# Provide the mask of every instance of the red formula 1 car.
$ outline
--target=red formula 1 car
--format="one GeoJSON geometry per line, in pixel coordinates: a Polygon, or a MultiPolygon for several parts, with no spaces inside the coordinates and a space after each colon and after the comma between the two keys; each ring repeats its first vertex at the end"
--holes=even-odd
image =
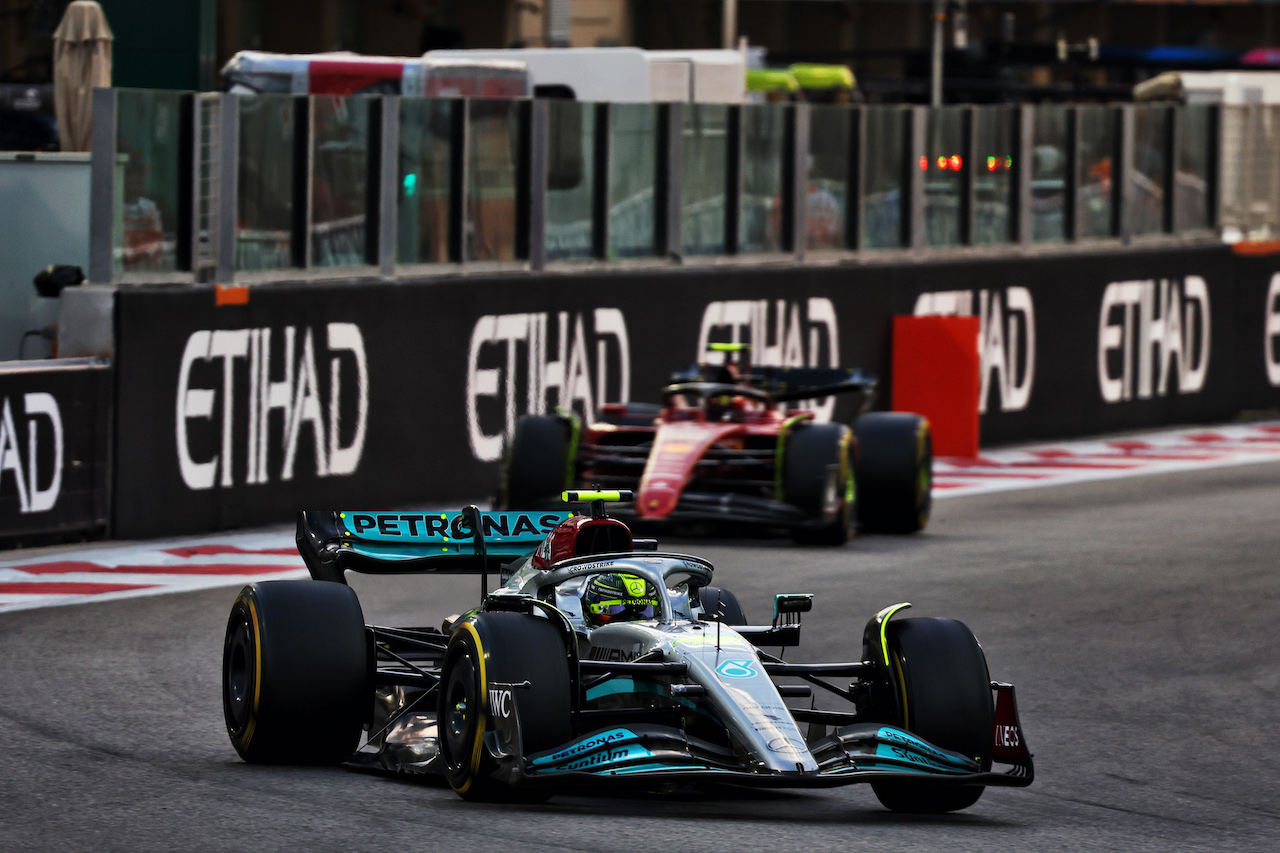
{"type": "Polygon", "coordinates": [[[601,487],[635,490],[634,521],[729,521],[785,529],[800,543],[840,545],[858,528],[871,532],[914,533],[927,525],[931,501],[931,438],[928,422],[917,414],[885,412],[863,413],[849,425],[816,422],[814,412],[783,405],[843,393],[860,393],[864,410],[876,385],[875,377],[858,370],[750,366],[745,344],[712,345],[728,354],[726,364],[697,366],[677,373],[663,392],[663,404],[628,403],[604,405],[598,422],[583,425],[571,414],[522,416],[509,443],[497,503],[503,509],[531,509],[552,504],[564,489],[601,487]]]}

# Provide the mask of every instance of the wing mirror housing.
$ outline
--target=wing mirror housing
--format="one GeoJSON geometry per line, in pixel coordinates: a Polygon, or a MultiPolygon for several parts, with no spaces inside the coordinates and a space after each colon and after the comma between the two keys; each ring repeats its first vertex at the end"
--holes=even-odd
{"type": "Polygon", "coordinates": [[[814,595],[810,593],[803,594],[779,594],[775,596],[773,623],[774,628],[784,625],[798,625],[800,621],[799,614],[811,611],[814,595]]]}

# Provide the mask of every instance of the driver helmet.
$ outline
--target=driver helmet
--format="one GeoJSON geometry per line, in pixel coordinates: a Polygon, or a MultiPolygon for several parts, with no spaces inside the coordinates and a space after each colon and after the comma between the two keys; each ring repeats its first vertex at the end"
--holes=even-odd
{"type": "Polygon", "coordinates": [[[585,587],[582,596],[584,618],[592,625],[598,626],[615,622],[651,620],[657,618],[660,608],[658,592],[653,583],[635,575],[623,573],[607,573],[593,576],[585,587]]]}

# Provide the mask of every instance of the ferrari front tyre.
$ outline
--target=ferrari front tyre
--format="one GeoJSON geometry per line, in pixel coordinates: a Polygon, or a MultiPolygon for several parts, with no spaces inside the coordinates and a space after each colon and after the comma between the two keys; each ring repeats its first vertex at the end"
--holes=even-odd
{"type": "Polygon", "coordinates": [[[559,746],[572,737],[570,664],[564,638],[552,621],[523,613],[509,612],[484,612],[460,622],[451,634],[441,673],[438,714],[439,740],[447,780],[458,794],[467,800],[496,801],[518,798],[518,791],[494,777],[498,765],[484,744],[484,734],[494,728],[496,715],[516,714],[525,755],[559,746]]]}
{"type": "MultiPolygon", "coordinates": [[[[991,769],[992,757],[993,706],[989,672],[983,651],[971,631],[960,621],[941,618],[918,618],[893,621],[887,625],[888,651],[896,682],[898,724],[931,743],[974,759],[985,772],[991,769]]],[[[955,811],[972,806],[983,794],[983,786],[958,786],[926,781],[885,781],[871,783],[875,794],[885,807],[897,812],[936,813],[955,811]]]]}
{"type": "Polygon", "coordinates": [[[791,536],[800,544],[843,545],[850,537],[854,499],[854,473],[850,463],[850,429],[842,424],[798,424],[788,435],[782,453],[782,496],[784,501],[803,510],[816,522],[815,526],[796,528],[791,536]]]}
{"type": "Polygon", "coordinates": [[[932,443],[929,422],[919,415],[896,412],[876,412],[862,415],[855,420],[853,428],[858,444],[855,476],[858,487],[858,523],[864,531],[874,533],[915,533],[927,525],[931,508],[932,466],[932,443]]]}
{"type": "Polygon", "coordinates": [[[572,426],[563,418],[552,415],[525,415],[518,420],[508,448],[498,502],[499,506],[506,509],[527,509],[557,496],[568,486],[568,468],[572,426]]]}
{"type": "Polygon", "coordinates": [[[354,590],[342,584],[309,580],[263,582],[244,587],[233,604],[224,641],[222,692],[225,722],[232,744],[243,759],[251,763],[340,764],[356,750],[363,725],[372,710],[371,654],[360,604],[354,590]]]}

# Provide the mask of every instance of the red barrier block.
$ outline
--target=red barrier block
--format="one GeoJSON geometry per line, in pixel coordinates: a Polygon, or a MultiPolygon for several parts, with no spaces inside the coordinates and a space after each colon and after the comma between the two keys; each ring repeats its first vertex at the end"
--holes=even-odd
{"type": "Polygon", "coordinates": [[[915,412],[927,418],[932,426],[934,454],[941,456],[977,457],[979,446],[979,405],[980,383],[979,318],[972,316],[894,316],[893,332],[891,406],[893,410],[915,412]]]}

